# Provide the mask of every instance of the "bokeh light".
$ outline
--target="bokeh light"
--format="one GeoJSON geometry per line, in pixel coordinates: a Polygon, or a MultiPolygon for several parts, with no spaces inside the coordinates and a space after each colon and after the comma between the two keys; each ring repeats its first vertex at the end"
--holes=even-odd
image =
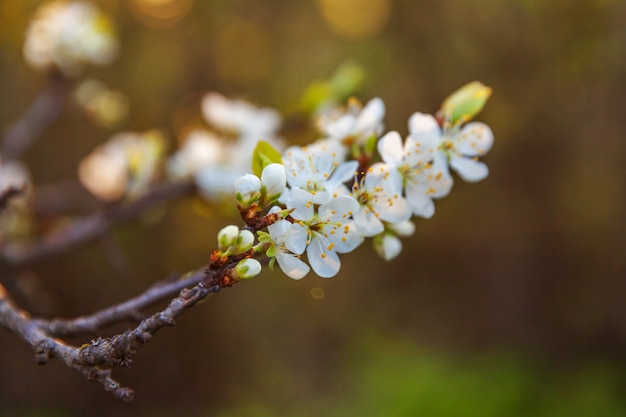
{"type": "Polygon", "coordinates": [[[127,3],[134,16],[140,21],[148,26],[158,28],[162,28],[172,26],[176,24],[188,14],[194,4],[194,0],[130,0],[127,3]]]}
{"type": "Polygon", "coordinates": [[[317,0],[322,16],[334,32],[349,39],[360,40],[374,37],[382,31],[386,25],[389,19],[391,11],[391,0],[317,0]]]}

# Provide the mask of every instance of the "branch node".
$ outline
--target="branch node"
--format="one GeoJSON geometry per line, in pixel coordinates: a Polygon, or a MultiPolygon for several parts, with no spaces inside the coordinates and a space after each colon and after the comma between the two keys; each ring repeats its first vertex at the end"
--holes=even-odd
{"type": "Polygon", "coordinates": [[[46,338],[38,343],[35,349],[35,360],[36,364],[41,365],[45,365],[52,356],[52,353],[54,349],[54,342],[46,338]]]}

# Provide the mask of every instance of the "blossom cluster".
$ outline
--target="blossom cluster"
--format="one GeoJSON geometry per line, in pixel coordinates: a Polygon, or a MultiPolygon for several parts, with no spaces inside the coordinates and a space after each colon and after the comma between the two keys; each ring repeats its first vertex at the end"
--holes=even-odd
{"type": "Polygon", "coordinates": [[[55,67],[65,74],[72,76],[78,74],[85,64],[91,64],[102,65],[110,63],[116,56],[118,51],[118,42],[115,36],[113,25],[107,16],[103,13],[92,3],[83,1],[54,1],[39,8],[27,31],[23,51],[26,61],[32,66],[38,69],[43,69],[55,67]]]}
{"type": "Polygon", "coordinates": [[[259,242],[254,251],[270,258],[270,265],[277,263],[284,273],[294,279],[303,278],[312,269],[318,276],[328,278],[336,275],[341,267],[340,255],[353,251],[368,238],[372,238],[377,253],[387,261],[397,256],[402,248],[401,237],[410,236],[416,228],[410,219],[414,216],[429,218],[435,214],[435,200],[448,195],[453,185],[452,170],[467,182],[480,181],[488,175],[488,167],[479,159],[489,151],[493,143],[493,133],[485,123],[468,122],[482,107],[490,94],[490,88],[476,82],[467,85],[448,98],[435,116],[415,111],[408,119],[408,134],[405,139],[396,131],[384,132],[385,105],[381,99],[375,98],[362,107],[353,100],[342,113],[334,112],[321,117],[319,125],[324,137],[307,146],[291,146],[280,155],[267,142],[256,147],[254,158],[265,162],[259,176],[247,174],[236,181],[235,188],[239,210],[246,221],[264,215],[273,217],[265,232],[257,230],[259,242]]]}
{"type": "Polygon", "coordinates": [[[284,146],[282,140],[277,136],[282,123],[280,112],[270,108],[259,108],[243,100],[231,100],[216,92],[209,92],[203,97],[201,105],[202,114],[209,127],[193,130],[185,136],[182,146],[169,160],[167,169],[169,177],[176,180],[194,178],[201,193],[209,200],[223,194],[232,195],[235,180],[249,171],[252,156],[251,151],[260,139],[281,150],[284,146]]]}
{"type": "Polygon", "coordinates": [[[493,143],[493,133],[486,124],[472,120],[485,104],[491,90],[477,81],[463,87],[446,99],[435,115],[415,112],[408,118],[408,133],[404,139],[398,131],[384,131],[385,103],[377,97],[362,105],[352,98],[344,109],[328,109],[318,116],[317,125],[321,138],[306,146],[292,146],[285,148],[278,134],[282,119],[276,110],[259,108],[240,100],[231,100],[217,93],[207,93],[202,102],[202,111],[210,129],[191,131],[182,145],[165,162],[163,137],[155,132],[118,134],[92,152],[79,166],[79,177],[86,188],[101,199],[111,201],[140,194],[158,177],[160,165],[165,163],[170,180],[194,181],[201,195],[214,201],[216,195],[235,194],[238,208],[247,226],[245,239],[250,245],[236,251],[224,249],[225,245],[220,238],[220,257],[236,255],[243,266],[232,270],[242,279],[258,274],[261,269],[256,258],[267,257],[272,268],[276,263],[284,273],[294,279],[301,279],[311,271],[321,277],[334,277],[341,268],[340,255],[353,251],[370,237],[375,250],[386,261],[395,258],[402,250],[402,238],[411,236],[416,229],[411,217],[431,218],[435,212],[435,201],[449,194],[453,186],[453,171],[466,182],[477,182],[488,176],[488,167],[479,159],[489,151],[493,143]]]}

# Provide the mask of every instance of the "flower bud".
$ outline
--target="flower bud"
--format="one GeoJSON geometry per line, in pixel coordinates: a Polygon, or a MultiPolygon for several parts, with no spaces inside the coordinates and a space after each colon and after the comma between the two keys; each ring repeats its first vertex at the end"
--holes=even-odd
{"type": "Polygon", "coordinates": [[[395,223],[390,223],[386,226],[398,236],[403,237],[409,237],[413,235],[415,231],[415,224],[409,220],[406,220],[401,222],[395,223]]]}
{"type": "Polygon", "coordinates": [[[236,194],[238,200],[245,203],[249,203],[253,200],[257,199],[261,188],[261,180],[257,176],[250,174],[245,174],[235,180],[235,184],[234,185],[236,194]]]}
{"type": "Polygon", "coordinates": [[[481,111],[491,94],[492,89],[478,81],[474,81],[465,85],[447,97],[440,108],[440,112],[453,124],[462,123],[472,119],[477,114],[481,111]]]}
{"type": "Polygon", "coordinates": [[[261,176],[261,180],[266,189],[266,195],[273,200],[282,194],[286,186],[286,174],[285,167],[281,164],[273,163],[266,166],[263,170],[261,176]]]}
{"type": "Polygon", "coordinates": [[[234,269],[233,274],[235,279],[250,279],[254,277],[260,273],[262,269],[261,263],[257,260],[252,258],[247,258],[240,261],[234,269]]]}
{"type": "Polygon", "coordinates": [[[374,248],[378,255],[382,258],[388,261],[398,256],[402,249],[402,243],[399,238],[393,235],[389,234],[381,234],[374,237],[373,242],[374,248]]]}
{"type": "Polygon", "coordinates": [[[255,238],[253,233],[248,230],[242,230],[237,237],[236,246],[237,253],[242,253],[248,251],[253,246],[255,238]]]}
{"type": "Polygon", "coordinates": [[[230,225],[225,227],[218,232],[218,246],[219,250],[224,251],[235,244],[238,238],[239,234],[239,228],[234,225],[230,225]]]}

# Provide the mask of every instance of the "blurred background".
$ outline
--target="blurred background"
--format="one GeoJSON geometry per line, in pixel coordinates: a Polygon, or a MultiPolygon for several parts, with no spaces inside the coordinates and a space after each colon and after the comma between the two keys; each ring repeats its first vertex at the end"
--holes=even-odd
{"type": "MultiPolygon", "coordinates": [[[[78,161],[118,130],[162,129],[174,150],[182,130],[199,119],[200,98],[209,90],[278,109],[288,116],[283,136],[300,144],[317,138],[299,115],[304,91],[316,80],[327,78],[345,62],[362,66],[365,76],[356,96],[364,102],[377,95],[387,103],[386,129],[407,133],[406,120],[415,111],[434,112],[449,93],[475,78],[494,88],[492,97],[478,119],[491,125],[497,141],[485,160],[492,171],[485,181],[470,185],[457,180],[451,195],[437,203],[436,215],[429,221],[417,220],[417,233],[406,241],[400,257],[388,263],[378,258],[367,244],[347,256],[338,276],[328,281],[311,275],[298,283],[275,271],[221,292],[179,318],[176,328],[162,330],[127,370],[115,369],[114,376],[137,391],[135,402],[124,404],[55,361],[37,368],[31,350],[12,333],[0,332],[0,416],[209,416],[626,416],[626,160],[624,107],[626,91],[626,2],[615,0],[483,0],[472,2],[456,0],[302,0],[286,2],[274,0],[103,0],[95,3],[114,20],[120,42],[119,58],[109,66],[87,68],[80,78],[96,78],[127,97],[128,115],[115,124],[96,126],[75,103],[68,103],[58,119],[24,155],[36,186],[76,183],[78,161]]],[[[15,297],[35,315],[74,317],[131,297],[174,271],[189,271],[207,262],[218,228],[237,219],[233,212],[189,198],[168,204],[140,221],[114,229],[109,238],[123,265],[112,266],[103,241],[34,265],[23,281],[35,298],[15,297]]],[[[1,0],[0,5],[0,123],[3,129],[19,118],[46,83],[46,75],[28,67],[21,56],[25,30],[40,0],[1,0]]],[[[36,227],[45,232],[45,216],[36,227]]],[[[128,327],[124,325],[106,331],[110,334],[128,327]]]]}

